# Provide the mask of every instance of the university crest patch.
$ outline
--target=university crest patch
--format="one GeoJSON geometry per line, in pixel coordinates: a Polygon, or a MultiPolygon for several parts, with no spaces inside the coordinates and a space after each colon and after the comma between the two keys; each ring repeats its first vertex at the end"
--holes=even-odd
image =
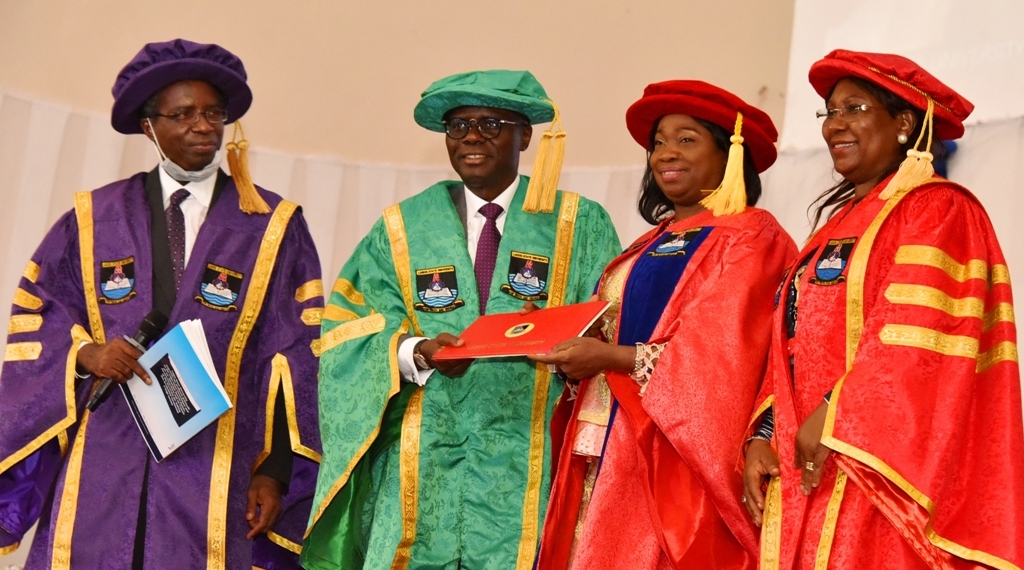
{"type": "Polygon", "coordinates": [[[244,275],[233,270],[208,262],[199,289],[199,295],[193,297],[196,301],[209,308],[222,311],[237,311],[238,307],[235,304],[240,292],[244,275]]]}
{"type": "Polygon", "coordinates": [[[810,283],[826,286],[834,285],[846,280],[844,273],[848,265],[849,259],[857,238],[830,239],[826,244],[815,265],[815,275],[809,279],[810,283]]]}
{"type": "Polygon", "coordinates": [[[420,302],[414,304],[414,309],[424,312],[439,313],[451,311],[465,305],[464,301],[458,298],[459,290],[454,266],[450,265],[426,269],[416,270],[417,295],[420,302]]]}
{"type": "Polygon", "coordinates": [[[544,290],[547,284],[550,258],[527,253],[513,251],[511,252],[507,283],[500,286],[502,291],[518,299],[526,301],[546,300],[549,296],[544,290]]]}
{"type": "Polygon", "coordinates": [[[647,252],[647,255],[656,257],[682,255],[686,255],[686,248],[697,236],[704,228],[692,228],[681,232],[669,232],[663,235],[654,249],[647,252]]]}
{"type": "Polygon", "coordinates": [[[134,257],[129,257],[119,260],[102,262],[100,270],[100,290],[102,294],[98,302],[110,305],[123,303],[138,295],[134,290],[135,277],[134,270],[134,257]]]}

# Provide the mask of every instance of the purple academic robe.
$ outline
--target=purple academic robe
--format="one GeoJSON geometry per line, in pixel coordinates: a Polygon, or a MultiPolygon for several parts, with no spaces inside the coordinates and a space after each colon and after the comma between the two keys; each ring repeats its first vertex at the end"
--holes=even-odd
{"type": "Polygon", "coordinates": [[[153,305],[153,270],[150,219],[143,173],[93,191],[76,194],[75,209],[60,218],[32,257],[16,293],[0,385],[0,552],[15,546],[38,517],[39,524],[27,568],[130,568],[142,497],[146,500],[144,568],[277,569],[297,567],[297,553],[308,517],[320,454],[317,414],[317,347],[323,299],[319,260],[298,206],[260,189],[273,213],[249,216],[238,209],[238,192],[231,180],[211,208],[194,244],[166,330],[187,319],[202,319],[214,364],[234,407],[159,464],[152,459],[122,395],[115,393],[93,414],[83,406],[98,380],[91,378],[76,382],[74,365],[80,341],[102,342],[133,333],[153,305]],[[283,512],[273,532],[250,543],[245,513],[250,476],[270,452],[275,398],[283,391],[295,468],[283,512]]]}

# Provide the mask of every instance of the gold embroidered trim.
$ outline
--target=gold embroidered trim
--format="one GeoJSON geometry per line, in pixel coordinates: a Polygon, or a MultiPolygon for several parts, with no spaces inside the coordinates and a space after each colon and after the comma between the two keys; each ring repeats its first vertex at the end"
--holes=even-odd
{"type": "Polygon", "coordinates": [[[42,343],[38,341],[26,342],[10,343],[6,346],[4,358],[4,362],[19,361],[33,361],[38,359],[42,351],[42,343]]]}
{"type": "Polygon", "coordinates": [[[815,570],[827,570],[839,513],[848,478],[842,470],[838,469],[834,488],[827,507],[826,513],[815,561],[815,570]]]}
{"type": "Polygon", "coordinates": [[[416,537],[417,511],[418,503],[419,458],[422,412],[423,387],[418,387],[410,397],[403,421],[400,452],[400,496],[402,515],[402,533],[391,568],[393,570],[406,570],[411,559],[411,549],[416,537]]]}
{"type": "Polygon", "coordinates": [[[14,305],[27,310],[36,311],[42,307],[43,303],[40,298],[19,287],[15,292],[13,303],[14,305]]]}
{"type": "Polygon", "coordinates": [[[37,314],[21,314],[19,315],[12,315],[9,320],[8,334],[14,334],[39,331],[44,321],[42,316],[37,314]]]}
{"type": "MultiPolygon", "coordinates": [[[[311,522],[305,533],[304,538],[308,537],[312,529],[336,495],[348,481],[351,474],[358,462],[365,454],[378,435],[381,427],[380,421],[384,417],[382,408],[382,416],[377,425],[372,431],[350,460],[345,469],[329,490],[311,518],[311,522]]],[[[397,357],[398,341],[401,336],[408,332],[410,326],[408,321],[403,321],[400,327],[392,336],[389,343],[389,355],[391,375],[391,385],[386,402],[399,392],[400,386],[400,375],[397,357]]]]}
{"type": "Polygon", "coordinates": [[[879,337],[883,344],[919,348],[928,350],[948,356],[957,356],[971,358],[976,358],[978,354],[978,343],[977,339],[965,336],[949,335],[930,329],[909,325],[901,325],[887,324],[881,330],[879,337]]]}
{"type": "Polygon", "coordinates": [[[64,431],[59,432],[57,436],[59,448],[60,448],[60,454],[62,458],[66,455],[68,444],[68,439],[67,430],[62,430],[64,431]]]}
{"type": "MultiPolygon", "coordinates": [[[[70,570],[71,546],[77,508],[86,433],[91,413],[87,408],[83,414],[67,466],[64,484],[62,490],[57,520],[54,531],[51,564],[51,570],[70,570]]],[[[94,391],[98,385],[98,381],[93,384],[94,391]]]]}
{"type": "Polygon", "coordinates": [[[942,270],[952,278],[961,283],[969,279],[986,279],[988,275],[987,264],[982,260],[977,259],[968,261],[966,265],[958,262],[941,249],[932,246],[912,245],[904,245],[899,248],[895,257],[895,264],[908,264],[929,266],[942,270]]]}
{"type": "Polygon", "coordinates": [[[0,556],[4,556],[10,553],[14,552],[18,549],[20,545],[20,541],[13,544],[0,548],[0,556]]]}
{"type": "Polygon", "coordinates": [[[770,479],[765,499],[765,506],[762,518],[760,565],[761,570],[778,570],[780,566],[781,552],[781,534],[782,510],[781,483],[779,477],[774,477],[770,479]]]}
{"type": "Polygon", "coordinates": [[[412,330],[416,336],[422,336],[422,331],[419,325],[417,316],[414,310],[411,261],[400,205],[396,204],[387,208],[383,215],[389,238],[393,262],[408,315],[411,321],[412,330]]]}
{"type": "Polygon", "coordinates": [[[1018,353],[1016,344],[1010,341],[1004,341],[997,344],[989,350],[979,355],[976,367],[976,372],[980,374],[1000,362],[1007,361],[1018,362],[1018,353]]]}
{"type": "Polygon", "coordinates": [[[65,371],[65,390],[66,416],[34,439],[28,444],[9,456],[0,460],[0,474],[4,472],[34,452],[44,444],[55,437],[59,438],[63,433],[65,449],[67,437],[66,429],[75,423],[77,416],[76,394],[74,389],[75,383],[75,370],[79,345],[83,342],[91,342],[90,337],[80,325],[74,325],[71,330],[71,346],[66,360],[65,371]]]}
{"type": "Polygon", "coordinates": [[[97,299],[95,273],[92,204],[92,197],[90,192],[77,192],[75,196],[75,205],[76,217],[79,230],[80,261],[85,302],[90,323],[90,330],[93,341],[98,344],[105,344],[105,333],[97,299]]]}
{"type": "Polygon", "coordinates": [[[1012,304],[1006,302],[998,303],[995,308],[984,316],[983,323],[983,332],[987,332],[993,328],[997,323],[1006,322],[1015,323],[1015,319],[1012,304]]]}
{"type": "Polygon", "coordinates": [[[556,307],[564,304],[569,271],[571,266],[572,248],[574,237],[575,222],[579,205],[579,194],[563,191],[561,205],[559,210],[555,242],[554,258],[551,264],[552,272],[550,296],[546,307],[556,307]]]}
{"type": "Polygon", "coordinates": [[[381,332],[385,328],[386,320],[382,314],[376,312],[366,317],[341,324],[322,336],[320,347],[321,354],[348,341],[381,332]]]}
{"type": "MultiPolygon", "coordinates": [[[[516,570],[530,570],[534,564],[539,533],[540,518],[539,505],[544,466],[545,430],[547,411],[547,402],[551,379],[551,374],[545,365],[538,364],[535,373],[535,383],[531,413],[530,443],[526,485],[523,510],[522,529],[516,566],[516,570]]],[[[579,205],[579,194],[563,191],[558,215],[551,275],[550,295],[546,307],[557,307],[565,303],[574,236],[575,223],[579,205]]]]}
{"type": "Polygon", "coordinates": [[[266,534],[268,539],[273,543],[300,556],[302,551],[302,546],[272,531],[268,531],[266,534]]]}
{"type": "Polygon", "coordinates": [[[310,326],[319,326],[322,320],[322,316],[324,312],[324,308],[320,307],[313,308],[308,308],[303,310],[300,317],[303,323],[310,326]]]}
{"type": "Polygon", "coordinates": [[[322,343],[320,338],[311,341],[310,346],[311,352],[318,358],[322,355],[321,347],[322,343]]]}
{"type": "Polygon", "coordinates": [[[40,273],[40,266],[33,261],[29,260],[23,272],[23,277],[32,283],[36,283],[40,273]]]}
{"type": "Polygon", "coordinates": [[[353,320],[360,318],[358,314],[350,310],[341,307],[337,305],[330,304],[325,307],[322,318],[331,321],[336,321],[341,322],[353,320]]]}
{"type": "Polygon", "coordinates": [[[984,300],[976,297],[953,298],[939,289],[922,285],[892,283],[887,288],[884,294],[886,299],[895,304],[906,304],[927,307],[944,312],[954,317],[970,317],[981,318],[984,314],[984,300]]]}
{"type": "MultiPolygon", "coordinates": [[[[821,443],[831,449],[864,463],[893,482],[928,511],[930,518],[925,530],[929,540],[935,545],[961,558],[981,562],[1002,570],[1022,570],[1009,562],[987,553],[970,549],[939,536],[932,528],[932,521],[935,506],[932,501],[881,460],[866,452],[833,437],[835,413],[845,378],[845,373],[833,390],[823,431],[821,443]]],[[[853,360],[863,329],[863,280],[870,251],[879,228],[892,210],[908,193],[902,193],[889,199],[862,237],[851,259],[847,293],[847,372],[852,366],[853,360]]],[[[952,266],[944,262],[950,257],[937,248],[926,246],[902,246],[897,252],[896,263],[910,263],[937,267],[961,283],[969,278],[985,278],[976,276],[977,264],[964,266],[954,261],[952,266]]],[[[931,330],[903,325],[886,325],[881,334],[889,327],[897,327],[897,337],[900,329],[920,329],[916,332],[910,331],[908,336],[914,338],[919,336],[926,342],[944,343],[936,336],[933,340],[932,335],[948,336],[931,330]]],[[[964,349],[965,344],[974,343],[972,357],[977,357],[977,340],[966,337],[947,337],[953,339],[965,339],[969,343],[950,342],[954,348],[964,349]]],[[[762,543],[762,568],[778,568],[777,555],[773,565],[767,562],[765,556],[765,539],[763,534],[762,543]]]]}
{"type": "Polygon", "coordinates": [[[295,300],[300,303],[302,303],[317,297],[323,297],[323,285],[321,279],[315,279],[309,281],[297,288],[295,295],[295,300]]]}
{"type": "MultiPolygon", "coordinates": [[[[864,464],[889,479],[929,513],[929,521],[925,528],[925,533],[932,544],[962,559],[980,562],[1001,570],[1022,570],[1010,562],[985,552],[968,548],[938,535],[931,526],[934,518],[935,505],[933,501],[917,489],[883,461],[869,453],[854,446],[836,439],[830,435],[823,435],[822,443],[837,452],[850,457],[864,464]]],[[[835,401],[835,393],[832,400],[835,401]]]]}
{"type": "Polygon", "coordinates": [[[233,406],[218,420],[209,498],[207,541],[207,570],[224,570],[226,565],[226,518],[235,425],[236,402],[241,364],[246,345],[260,313],[280,246],[290,219],[297,208],[296,204],[283,199],[273,212],[262,240],[244,302],[228,350],[224,379],[224,388],[233,406]]]}
{"type": "Polygon", "coordinates": [[[990,286],[997,284],[1002,284],[1011,285],[1008,267],[1005,265],[997,264],[992,266],[991,273],[989,277],[989,282],[990,286]]]}
{"type": "Polygon", "coordinates": [[[753,426],[754,421],[756,421],[767,409],[771,407],[774,402],[774,395],[769,395],[761,405],[756,409],[748,422],[747,430],[753,426]]]}
{"type": "Polygon", "coordinates": [[[298,424],[294,393],[293,379],[287,357],[281,354],[276,354],[272,360],[271,379],[268,392],[265,438],[265,446],[256,463],[257,468],[270,453],[277,397],[279,389],[283,389],[283,394],[286,411],[286,417],[289,433],[291,449],[294,453],[305,457],[319,463],[322,459],[321,455],[314,450],[302,444],[298,424]]]}
{"type": "MultiPolygon", "coordinates": [[[[332,291],[338,293],[353,305],[364,306],[365,302],[363,294],[357,290],[351,282],[344,278],[340,277],[335,281],[332,291]]],[[[396,204],[389,209],[398,207],[396,204]]],[[[404,224],[402,230],[404,237],[404,224]]],[[[402,223],[400,217],[398,223],[402,223]]],[[[384,214],[387,215],[387,209],[384,214]]],[[[389,227],[389,234],[390,232],[390,225],[389,227]]],[[[397,214],[400,216],[400,212],[397,214]]]]}

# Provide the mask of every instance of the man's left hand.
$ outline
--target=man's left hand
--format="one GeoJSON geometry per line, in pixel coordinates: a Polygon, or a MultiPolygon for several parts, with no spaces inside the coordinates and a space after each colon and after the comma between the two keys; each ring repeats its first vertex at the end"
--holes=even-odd
{"type": "Polygon", "coordinates": [[[248,504],[246,514],[246,519],[251,529],[246,538],[250,540],[263,533],[271,531],[282,510],[282,496],[283,484],[275,479],[264,475],[254,475],[251,480],[248,495],[248,504]]]}

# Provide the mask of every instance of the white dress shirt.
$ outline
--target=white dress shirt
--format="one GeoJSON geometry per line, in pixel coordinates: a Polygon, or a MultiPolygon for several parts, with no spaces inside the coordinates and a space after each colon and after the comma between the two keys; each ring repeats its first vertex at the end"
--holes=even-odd
{"type": "Polygon", "coordinates": [[[190,196],[180,203],[180,207],[184,216],[185,228],[185,241],[184,262],[187,267],[198,233],[207,215],[212,198],[217,176],[213,175],[202,181],[183,184],[175,180],[162,168],[158,168],[162,189],[162,199],[165,212],[170,206],[171,196],[178,190],[183,188],[189,192],[190,196]]]}
{"type": "MultiPolygon", "coordinates": [[[[479,211],[487,202],[464,187],[466,206],[466,224],[467,246],[470,257],[474,265],[477,247],[486,219],[479,211]]],[[[418,370],[413,359],[414,350],[417,343],[424,340],[428,337],[409,337],[398,348],[398,360],[401,377],[406,381],[414,383],[422,387],[435,369],[418,370]]],[[[521,178],[517,176],[509,187],[491,202],[501,206],[503,210],[495,220],[498,232],[502,235],[508,210],[521,178]]],[[[490,286],[490,283],[482,286],[490,286]]]]}

